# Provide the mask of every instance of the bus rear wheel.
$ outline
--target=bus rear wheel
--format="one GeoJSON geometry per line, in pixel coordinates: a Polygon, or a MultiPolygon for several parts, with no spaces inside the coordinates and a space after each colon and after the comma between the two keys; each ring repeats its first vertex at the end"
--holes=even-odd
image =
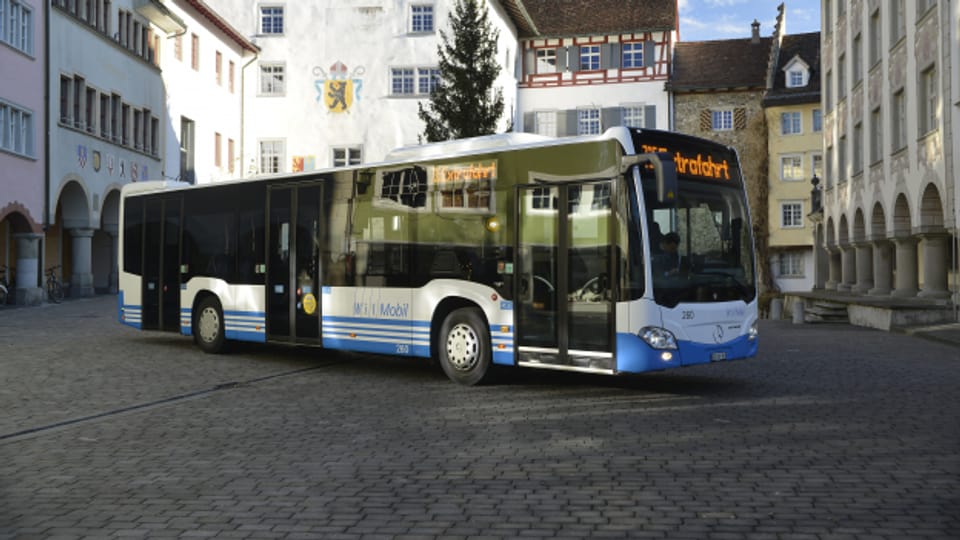
{"type": "Polygon", "coordinates": [[[489,332],[482,313],[478,308],[461,308],[453,311],[444,319],[439,336],[439,360],[444,371],[449,378],[458,383],[469,386],[479,384],[487,379],[491,368],[491,350],[489,332]]]}
{"type": "Polygon", "coordinates": [[[225,343],[223,312],[219,302],[213,297],[206,297],[199,303],[194,320],[194,326],[193,330],[195,343],[206,353],[214,354],[223,352],[225,343]]]}

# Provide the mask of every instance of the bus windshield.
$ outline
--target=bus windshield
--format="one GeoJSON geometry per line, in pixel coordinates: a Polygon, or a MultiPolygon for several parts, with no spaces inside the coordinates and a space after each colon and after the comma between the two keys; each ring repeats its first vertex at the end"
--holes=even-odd
{"type": "MultiPolygon", "coordinates": [[[[681,303],[703,303],[741,300],[748,303],[755,297],[754,260],[749,221],[742,181],[736,166],[721,174],[730,176],[724,181],[698,175],[682,173],[684,163],[678,163],[677,192],[665,201],[658,200],[656,180],[649,170],[641,174],[649,231],[653,296],[657,304],[672,308],[681,303]]],[[[728,155],[714,161],[737,164],[735,155],[728,155]]]]}

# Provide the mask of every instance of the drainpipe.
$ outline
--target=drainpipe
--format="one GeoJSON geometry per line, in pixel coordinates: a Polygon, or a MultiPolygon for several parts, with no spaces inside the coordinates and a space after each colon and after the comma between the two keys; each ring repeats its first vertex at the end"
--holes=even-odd
{"type": "MultiPolygon", "coordinates": [[[[44,9],[44,95],[43,104],[45,117],[44,128],[44,163],[43,200],[42,223],[43,239],[38,259],[38,276],[43,276],[43,270],[46,266],[46,249],[47,233],[50,222],[50,180],[51,160],[50,143],[51,137],[50,90],[50,22],[52,3],[47,3],[44,9]]],[[[41,285],[38,278],[37,286],[41,285]]]]}
{"type": "Polygon", "coordinates": [[[246,174],[245,157],[245,102],[246,98],[245,85],[245,71],[248,66],[258,59],[259,54],[254,51],[252,58],[241,67],[241,98],[240,125],[241,129],[240,136],[240,179],[244,178],[246,174]]]}

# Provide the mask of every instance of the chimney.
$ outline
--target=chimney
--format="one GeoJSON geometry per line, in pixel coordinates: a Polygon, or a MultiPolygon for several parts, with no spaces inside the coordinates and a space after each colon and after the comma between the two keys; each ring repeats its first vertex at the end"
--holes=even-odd
{"type": "Polygon", "coordinates": [[[752,37],[751,41],[754,45],[760,43],[760,23],[755,19],[751,25],[752,27],[752,37]]]}

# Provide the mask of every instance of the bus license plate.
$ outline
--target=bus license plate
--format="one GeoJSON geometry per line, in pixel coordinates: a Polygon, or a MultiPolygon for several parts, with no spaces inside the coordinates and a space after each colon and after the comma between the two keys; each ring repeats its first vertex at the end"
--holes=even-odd
{"type": "Polygon", "coordinates": [[[719,361],[726,360],[726,352],[721,351],[719,352],[713,352],[710,357],[711,361],[719,361]]]}

